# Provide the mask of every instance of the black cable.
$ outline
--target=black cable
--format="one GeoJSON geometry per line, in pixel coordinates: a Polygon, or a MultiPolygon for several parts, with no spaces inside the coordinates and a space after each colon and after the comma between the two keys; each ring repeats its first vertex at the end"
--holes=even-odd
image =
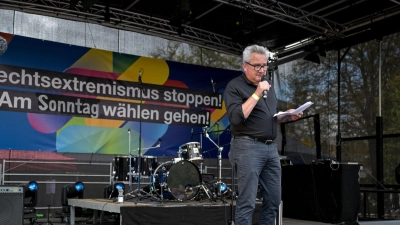
{"type": "Polygon", "coordinates": [[[89,162],[90,165],[92,162],[93,153],[92,151],[91,156],[89,162]]]}
{"type": "Polygon", "coordinates": [[[104,208],[108,203],[108,202],[104,204],[101,211],[100,222],[101,225],[103,224],[104,209],[104,208]]]}
{"type": "Polygon", "coordinates": [[[317,214],[321,222],[322,221],[323,221],[321,216],[323,216],[324,219],[326,219],[326,217],[321,209],[321,207],[320,207],[318,198],[316,186],[315,182],[314,169],[314,165],[312,165],[310,166],[311,170],[312,178],[313,189],[314,197],[314,201],[316,206],[317,214]]]}

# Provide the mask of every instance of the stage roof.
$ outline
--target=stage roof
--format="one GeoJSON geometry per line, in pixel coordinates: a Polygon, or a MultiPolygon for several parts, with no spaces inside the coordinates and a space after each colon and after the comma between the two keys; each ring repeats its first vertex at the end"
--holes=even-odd
{"type": "Polygon", "coordinates": [[[400,0],[281,0],[277,1],[271,0],[107,0],[0,0],[0,8],[20,11],[24,12],[98,24],[123,30],[127,30],[192,44],[221,52],[240,55],[245,46],[256,43],[265,46],[271,51],[276,53],[279,58],[291,55],[300,55],[311,51],[340,49],[370,40],[379,39],[387,35],[400,31],[400,26],[396,23],[400,22],[400,0]],[[313,48],[318,43],[317,49],[313,48]]]}

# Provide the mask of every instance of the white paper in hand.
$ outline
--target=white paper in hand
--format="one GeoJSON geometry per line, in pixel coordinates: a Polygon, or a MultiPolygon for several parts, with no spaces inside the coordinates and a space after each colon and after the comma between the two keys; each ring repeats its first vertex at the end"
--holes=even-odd
{"type": "Polygon", "coordinates": [[[292,112],[279,112],[274,115],[274,117],[280,115],[295,115],[299,113],[304,111],[306,109],[313,104],[310,100],[309,102],[307,102],[302,105],[292,112]]]}

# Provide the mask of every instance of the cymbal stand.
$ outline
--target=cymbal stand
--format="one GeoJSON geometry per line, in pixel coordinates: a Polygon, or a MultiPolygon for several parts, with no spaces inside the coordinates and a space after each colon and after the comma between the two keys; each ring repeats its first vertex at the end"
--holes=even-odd
{"type": "Polygon", "coordinates": [[[218,149],[218,180],[216,184],[217,186],[218,192],[218,196],[222,198],[220,199],[224,202],[225,202],[221,192],[221,188],[220,187],[222,183],[222,155],[223,147],[221,147],[212,140],[209,135],[207,130],[205,130],[205,135],[218,149]]]}
{"type": "Polygon", "coordinates": [[[129,159],[129,170],[128,174],[129,180],[129,192],[133,191],[132,190],[132,162],[131,145],[131,136],[130,131],[132,130],[128,129],[128,143],[129,159]]]}

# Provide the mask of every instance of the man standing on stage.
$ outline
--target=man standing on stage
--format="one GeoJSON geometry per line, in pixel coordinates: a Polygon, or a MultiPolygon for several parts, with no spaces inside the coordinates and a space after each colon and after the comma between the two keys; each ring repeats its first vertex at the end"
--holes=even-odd
{"type": "MultiPolygon", "coordinates": [[[[252,225],[252,215],[255,208],[255,203],[257,194],[258,184],[261,186],[261,195],[263,199],[259,221],[259,225],[274,225],[279,206],[281,199],[281,171],[280,160],[277,149],[277,145],[274,141],[277,135],[278,123],[286,119],[296,120],[301,117],[302,113],[295,115],[274,117],[274,114],[278,112],[277,105],[277,101],[274,89],[265,77],[267,72],[268,50],[261,46],[253,45],[245,48],[243,52],[243,62],[242,67],[244,74],[231,80],[225,89],[224,98],[229,119],[232,138],[229,156],[230,161],[235,167],[237,172],[238,194],[238,198],[236,203],[235,220],[236,225],[252,225]]],[[[288,112],[295,111],[291,108],[288,112]]]]}

